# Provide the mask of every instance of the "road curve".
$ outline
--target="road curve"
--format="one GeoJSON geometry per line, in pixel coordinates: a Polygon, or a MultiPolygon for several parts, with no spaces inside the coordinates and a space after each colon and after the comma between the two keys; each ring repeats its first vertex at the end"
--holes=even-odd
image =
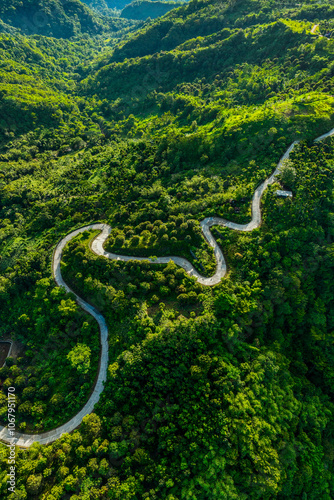
{"type": "MultiPolygon", "coordinates": [[[[13,436],[9,435],[7,427],[0,426],[0,441],[11,444],[15,443],[19,447],[26,448],[35,442],[42,444],[48,444],[61,437],[62,434],[71,432],[81,424],[83,417],[89,414],[93,411],[95,405],[99,400],[101,394],[104,388],[104,383],[107,377],[108,359],[108,330],[106,322],[103,316],[92,306],[75,294],[77,303],[87,312],[95,318],[99,326],[100,334],[101,351],[99,371],[97,380],[93,391],[89,399],[82,409],[71,419],[60,427],[44,433],[36,434],[15,433],[13,442],[13,436]]],[[[61,266],[60,266],[63,249],[68,242],[79,234],[87,230],[103,230],[105,224],[92,224],[81,228],[70,233],[59,242],[54,252],[52,267],[53,275],[58,286],[65,288],[66,291],[74,293],[65,282],[61,274],[61,266]]]]}
{"type": "MultiPolygon", "coordinates": [[[[98,377],[93,391],[89,399],[82,409],[71,420],[59,427],[50,431],[38,434],[14,433],[15,445],[26,448],[35,442],[43,444],[49,444],[59,438],[65,433],[70,433],[81,424],[83,417],[92,412],[102,393],[107,376],[108,362],[108,329],[105,319],[97,310],[82,299],[68,287],[61,275],[61,260],[63,249],[69,241],[84,231],[97,230],[101,231],[91,244],[92,251],[96,254],[113,260],[128,261],[132,260],[141,261],[149,261],[153,264],[166,264],[171,260],[184,269],[190,276],[194,276],[201,285],[212,286],[219,283],[226,273],[227,268],[224,256],[210,230],[211,227],[217,225],[240,231],[251,231],[261,226],[261,210],[260,205],[262,196],[267,187],[274,182],[282,167],[284,160],[288,159],[290,154],[299,141],[295,141],[288,149],[282,157],[272,175],[256,188],[252,201],[252,220],[246,224],[239,224],[231,222],[219,217],[207,217],[200,223],[204,235],[209,244],[213,249],[217,265],[215,274],[209,278],[201,276],[187,259],[174,256],[151,259],[143,257],[125,256],[110,253],[104,250],[103,246],[111,231],[111,227],[106,224],[92,224],[71,232],[59,242],[55,250],[52,265],[53,275],[58,286],[63,287],[68,292],[74,293],[77,302],[83,309],[94,317],[98,323],[100,331],[101,353],[98,377]]],[[[13,436],[10,436],[6,427],[0,426],[0,441],[13,444],[13,436]]],[[[334,134],[334,128],[327,133],[314,140],[318,142],[334,134]]]]}

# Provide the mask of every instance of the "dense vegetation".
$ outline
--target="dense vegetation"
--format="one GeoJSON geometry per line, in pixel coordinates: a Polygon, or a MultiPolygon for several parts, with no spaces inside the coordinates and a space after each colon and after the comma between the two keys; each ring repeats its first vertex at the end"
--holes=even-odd
{"type": "Polygon", "coordinates": [[[109,9],[106,0],[83,0],[83,2],[91,8],[103,13],[106,12],[108,12],[109,9]]]}
{"type": "MultiPolygon", "coordinates": [[[[1,370],[0,419],[6,425],[6,388],[14,383],[18,397],[17,426],[35,432],[62,424],[82,407],[92,388],[97,371],[99,348],[97,324],[76,305],[73,296],[56,287],[50,272],[52,251],[59,239],[73,229],[100,220],[114,227],[106,246],[110,251],[148,257],[175,254],[188,258],[203,274],[212,275],[215,267],[211,250],[201,234],[199,223],[205,216],[216,215],[241,223],[251,219],[250,203],[255,187],[270,174],[292,140],[303,139],[285,167],[278,183],[270,187],[263,198],[263,225],[249,234],[218,227],[211,230],[224,251],[229,273],[217,287],[203,287],[175,265],[111,261],[93,254],[88,246],[95,233],[84,233],[65,248],[61,272],[74,290],[104,314],[109,328],[110,363],[105,391],[93,414],[87,417],[79,429],[46,447],[36,445],[17,452],[17,493],[7,495],[7,446],[0,445],[0,498],[23,499],[219,500],[274,499],[330,500],[334,495],[333,387],[334,139],[315,144],[312,139],[333,127],[333,40],[318,35],[331,29],[332,6],[327,3],[279,6],[272,0],[240,0],[236,2],[194,1],[136,29],[120,25],[106,34],[104,19],[73,0],[70,4],[80,9],[76,20],[65,12],[66,3],[60,1],[50,35],[63,23],[65,37],[23,36],[14,20],[23,6],[2,2],[0,52],[0,335],[15,342],[14,355],[1,370]],[[275,193],[280,186],[293,191],[293,199],[279,199],[275,193]],[[312,24],[319,24],[319,31],[311,34],[312,24]]],[[[26,7],[48,2],[24,2],[26,7]]]]}
{"type": "Polygon", "coordinates": [[[163,1],[139,0],[135,0],[128,5],[123,9],[121,13],[121,17],[131,19],[144,20],[148,18],[154,19],[162,16],[171,10],[180,6],[184,2],[163,1]]]}
{"type": "MultiPolygon", "coordinates": [[[[23,33],[27,35],[37,34],[59,38],[67,38],[84,33],[92,35],[100,34],[106,31],[117,31],[127,25],[121,19],[113,19],[106,17],[102,18],[97,15],[79,0],[54,0],[51,2],[47,0],[26,0],[23,2],[20,0],[2,0],[0,7],[0,14],[1,22],[18,29],[23,33]]],[[[7,32],[7,28],[0,26],[0,31],[7,32]]]]}

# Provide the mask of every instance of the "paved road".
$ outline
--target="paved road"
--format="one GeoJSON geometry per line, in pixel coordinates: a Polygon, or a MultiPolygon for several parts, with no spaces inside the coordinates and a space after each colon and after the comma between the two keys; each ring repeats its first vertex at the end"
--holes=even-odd
{"type": "MultiPolygon", "coordinates": [[[[92,412],[96,403],[97,403],[104,388],[104,383],[107,377],[108,359],[108,329],[104,317],[94,308],[75,294],[77,302],[83,309],[94,317],[98,323],[100,332],[101,352],[100,364],[98,377],[93,391],[88,401],[78,414],[61,426],[48,432],[33,435],[21,433],[15,433],[16,444],[21,447],[29,447],[32,443],[37,442],[44,444],[48,444],[59,438],[62,434],[71,432],[81,424],[83,417],[92,412]]],[[[68,286],[62,278],[60,265],[62,253],[65,246],[69,241],[80,233],[87,230],[103,230],[104,224],[93,224],[72,232],[59,242],[55,250],[52,267],[55,280],[58,286],[64,287],[66,291],[74,293],[68,286]]],[[[13,443],[13,437],[9,435],[6,427],[0,426],[0,440],[7,443],[13,443]]]]}
{"type": "MultiPolygon", "coordinates": [[[[252,220],[246,224],[237,224],[218,217],[207,217],[201,223],[203,234],[214,251],[217,265],[215,274],[209,278],[201,276],[187,259],[174,256],[157,258],[153,260],[144,257],[122,256],[104,251],[103,246],[111,231],[111,227],[106,224],[92,224],[74,231],[61,240],[55,249],[53,261],[53,274],[57,285],[63,287],[69,292],[75,293],[68,286],[62,278],[60,265],[63,249],[68,242],[80,233],[89,230],[101,230],[100,234],[93,240],[91,248],[94,253],[109,259],[125,261],[135,260],[139,261],[148,260],[153,264],[165,264],[172,260],[186,271],[190,276],[194,276],[201,285],[211,286],[219,283],[226,273],[226,263],[222,252],[210,230],[211,227],[217,225],[240,231],[251,231],[261,226],[261,210],[260,205],[262,196],[267,187],[274,182],[282,167],[284,160],[288,159],[291,152],[298,142],[294,142],[282,157],[272,175],[267,179],[255,190],[252,201],[252,220]]],[[[92,412],[102,393],[107,376],[108,360],[108,330],[104,317],[94,308],[75,294],[77,302],[83,309],[94,317],[99,324],[101,343],[101,355],[99,373],[95,387],[88,401],[79,413],[66,423],[51,431],[33,435],[21,433],[15,433],[16,444],[21,447],[28,447],[33,443],[49,444],[59,438],[62,434],[71,432],[81,424],[83,417],[92,412]]],[[[8,433],[7,428],[0,426],[0,441],[12,443],[12,438],[8,433]]],[[[334,128],[327,133],[314,140],[318,142],[334,134],[334,128]]]]}

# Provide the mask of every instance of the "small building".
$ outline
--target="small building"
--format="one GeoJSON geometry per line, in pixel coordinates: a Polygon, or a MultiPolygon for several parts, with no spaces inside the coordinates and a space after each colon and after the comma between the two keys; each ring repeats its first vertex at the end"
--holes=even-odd
{"type": "Polygon", "coordinates": [[[288,197],[292,198],[293,194],[291,191],[281,190],[277,190],[276,193],[277,196],[279,197],[286,198],[290,198],[288,197]]]}

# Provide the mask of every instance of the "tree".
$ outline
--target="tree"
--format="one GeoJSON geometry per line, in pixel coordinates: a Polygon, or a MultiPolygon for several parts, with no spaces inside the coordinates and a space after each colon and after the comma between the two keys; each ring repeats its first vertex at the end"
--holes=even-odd
{"type": "Polygon", "coordinates": [[[30,475],[27,480],[26,487],[27,491],[33,495],[37,495],[39,491],[42,484],[42,476],[40,475],[30,475]]]}
{"type": "Polygon", "coordinates": [[[291,160],[284,160],[282,168],[281,166],[279,178],[285,188],[293,189],[295,185],[296,177],[296,170],[293,166],[293,164],[291,160]]]}
{"type": "Polygon", "coordinates": [[[58,309],[61,314],[63,318],[67,318],[73,316],[74,314],[77,310],[77,303],[69,298],[65,300],[61,300],[61,304],[58,307],[58,309]]]}
{"type": "Polygon", "coordinates": [[[97,415],[93,413],[89,415],[88,415],[83,418],[82,427],[82,432],[83,436],[87,436],[90,440],[94,440],[95,439],[100,435],[102,427],[101,421],[98,415],[97,415]]]}
{"type": "Polygon", "coordinates": [[[68,353],[67,358],[70,362],[72,367],[76,369],[79,373],[83,374],[87,374],[89,370],[90,366],[91,349],[87,345],[78,343],[72,350],[68,353]]]}

